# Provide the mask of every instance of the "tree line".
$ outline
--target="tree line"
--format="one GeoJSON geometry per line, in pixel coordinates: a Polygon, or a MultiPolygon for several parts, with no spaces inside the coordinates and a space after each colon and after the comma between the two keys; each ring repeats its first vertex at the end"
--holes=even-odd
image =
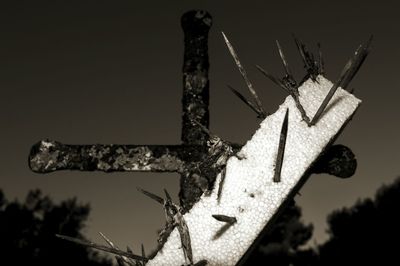
{"type": "MultiPolygon", "coordinates": [[[[353,206],[344,208],[334,211],[327,217],[329,237],[327,241],[314,247],[303,248],[312,237],[313,228],[312,224],[304,224],[301,218],[301,208],[293,202],[287,207],[258,245],[247,261],[246,265],[302,266],[309,265],[369,265],[373,263],[383,265],[387,262],[397,262],[397,241],[400,237],[400,217],[398,203],[400,206],[400,177],[391,184],[385,185],[378,189],[374,197],[357,201],[353,206]]],[[[58,239],[54,234],[60,234],[78,238],[86,239],[82,232],[90,213],[90,205],[81,203],[75,198],[69,199],[56,203],[49,197],[44,195],[40,190],[33,190],[29,192],[24,201],[13,200],[9,201],[0,189],[0,243],[1,265],[27,265],[38,266],[57,265],[61,266],[80,265],[99,266],[114,265],[111,257],[79,245],[58,239]]]]}

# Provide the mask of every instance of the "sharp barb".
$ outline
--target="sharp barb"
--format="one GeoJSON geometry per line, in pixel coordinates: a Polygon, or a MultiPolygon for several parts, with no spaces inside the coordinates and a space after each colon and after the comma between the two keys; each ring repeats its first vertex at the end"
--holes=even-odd
{"type": "Polygon", "coordinates": [[[146,257],[145,249],[143,244],[141,244],[142,257],[146,257]]]}
{"type": "Polygon", "coordinates": [[[166,196],[167,200],[167,202],[172,203],[173,202],[171,197],[167,190],[165,189],[164,188],[164,192],[166,196]]]}
{"type": "Polygon", "coordinates": [[[264,118],[262,113],[260,113],[257,107],[251,102],[247,99],[239,92],[232,87],[228,85],[228,86],[233,93],[243,102],[254,111],[257,115],[257,117],[264,118]]]}
{"type": "Polygon", "coordinates": [[[299,53],[301,57],[306,68],[307,68],[308,64],[304,48],[304,44],[294,35],[293,36],[294,40],[299,53]]]}
{"type": "Polygon", "coordinates": [[[177,213],[179,222],[178,225],[178,230],[180,235],[181,243],[184,253],[185,257],[189,262],[191,266],[193,263],[193,257],[191,244],[191,240],[190,236],[189,229],[181,213],[179,212],[177,213]]]}
{"type": "Polygon", "coordinates": [[[269,73],[264,69],[258,65],[256,65],[256,68],[265,76],[270,79],[270,80],[281,88],[285,90],[286,93],[290,93],[288,89],[280,80],[269,73]]]}
{"type": "Polygon", "coordinates": [[[141,192],[145,195],[158,202],[161,204],[164,204],[164,199],[152,193],[142,189],[138,187],[137,186],[137,190],[141,192]]]}
{"type": "Polygon", "coordinates": [[[225,42],[237,66],[251,94],[254,99],[257,106],[258,111],[266,116],[267,116],[267,112],[263,109],[262,104],[256,92],[253,87],[252,83],[250,81],[247,76],[247,74],[241,63],[237,54],[233,47],[224,33],[222,32],[225,42]]]}
{"type": "Polygon", "coordinates": [[[288,119],[289,109],[287,109],[286,112],[282,126],[280,136],[278,150],[277,155],[273,180],[275,182],[280,182],[281,180],[281,173],[283,162],[285,148],[287,135],[288,129],[288,119]]]}
{"type": "MultiPolygon", "coordinates": [[[[129,265],[135,265],[134,262],[124,256],[117,256],[119,255],[115,256],[118,263],[124,262],[128,264],[129,265]]],[[[118,250],[120,250],[114,243],[101,232],[98,233],[101,235],[101,236],[111,248],[118,250]]],[[[133,251],[129,252],[129,250],[127,250],[128,253],[133,254],[133,251]]],[[[123,263],[122,265],[124,265],[123,263]]]]}
{"type": "Polygon", "coordinates": [[[113,242],[109,239],[101,232],[99,232],[100,236],[105,240],[110,247],[115,248],[116,248],[113,242]]]}
{"type": "Polygon", "coordinates": [[[89,247],[104,251],[110,253],[121,256],[133,259],[135,260],[148,261],[148,259],[137,255],[126,252],[112,248],[101,245],[88,241],[75,238],[56,234],[57,237],[61,239],[65,240],[78,244],[89,247]]]}
{"type": "Polygon", "coordinates": [[[301,57],[304,64],[304,66],[308,74],[311,78],[313,81],[317,81],[316,78],[319,73],[319,68],[318,64],[314,59],[314,55],[311,53],[309,53],[304,43],[299,39],[293,35],[294,40],[301,57]]]}
{"type": "Polygon", "coordinates": [[[276,40],[276,43],[280,56],[282,62],[285,70],[286,76],[291,77],[293,76],[290,70],[289,66],[287,62],[284,54],[283,51],[282,46],[281,48],[280,44],[278,40],[276,40]]]}
{"type": "Polygon", "coordinates": [[[368,55],[371,49],[371,43],[373,39],[373,38],[372,34],[369,39],[366,43],[366,44],[362,45],[358,48],[353,56],[350,60],[352,61],[352,65],[347,76],[343,81],[341,85],[342,89],[346,89],[349,84],[356,74],[361,67],[363,63],[368,55]]]}
{"type": "Polygon", "coordinates": [[[212,217],[218,221],[227,223],[232,225],[233,224],[237,222],[237,221],[236,217],[232,217],[224,215],[216,214],[212,215],[212,217]]]}
{"type": "Polygon", "coordinates": [[[220,180],[217,194],[217,198],[218,202],[219,202],[221,198],[222,192],[223,187],[226,175],[226,167],[224,167],[221,172],[221,180],[220,180]]]}
{"type": "Polygon", "coordinates": [[[335,83],[331,88],[318,109],[316,113],[312,119],[310,123],[310,125],[315,125],[317,121],[318,121],[326,107],[334,95],[334,94],[339,87],[345,82],[350,82],[349,76],[353,73],[355,74],[354,71],[358,71],[355,68],[355,64],[360,64],[360,60],[366,59],[365,58],[366,54],[363,58],[361,58],[364,50],[365,50],[361,44],[356,51],[354,57],[350,58],[349,60],[344,67],[338,79],[335,83]]]}
{"type": "Polygon", "coordinates": [[[318,50],[318,57],[319,61],[318,64],[319,72],[321,75],[325,75],[325,68],[324,63],[325,65],[322,52],[321,45],[320,43],[317,44],[318,50]]]}
{"type": "Polygon", "coordinates": [[[200,127],[200,129],[204,132],[210,137],[214,136],[213,135],[209,129],[202,124],[197,120],[192,120],[193,123],[200,127]]]}

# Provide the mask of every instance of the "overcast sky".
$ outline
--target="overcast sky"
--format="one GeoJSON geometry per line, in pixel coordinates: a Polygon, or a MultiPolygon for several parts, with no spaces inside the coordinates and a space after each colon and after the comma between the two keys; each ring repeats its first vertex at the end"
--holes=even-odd
{"type": "Polygon", "coordinates": [[[355,95],[364,101],[362,106],[336,143],[344,144],[352,148],[358,159],[357,173],[352,179],[342,180],[324,175],[312,176],[301,191],[302,196],[295,199],[303,209],[305,221],[315,224],[315,238],[319,243],[325,239],[326,215],[335,209],[353,204],[357,199],[370,196],[384,183],[388,184],[400,174],[399,78],[400,46],[399,30],[400,20],[395,2],[380,1],[376,4],[365,1],[236,1],[169,1],[114,1],[37,1],[10,1],[0,4],[0,167],[0,186],[9,198],[23,198],[30,189],[39,188],[57,200],[78,196],[79,201],[91,203],[92,208],[87,235],[95,241],[101,241],[95,232],[102,231],[121,246],[130,245],[136,250],[142,242],[150,249],[156,245],[156,231],[164,224],[162,208],[136,191],[137,185],[160,194],[164,186],[177,197],[179,177],[173,174],[74,172],[65,171],[44,175],[34,174],[28,169],[27,158],[31,145],[44,137],[71,144],[109,143],[132,144],[177,144],[180,140],[183,44],[180,17],[184,12],[193,9],[206,9],[214,17],[209,39],[211,94],[210,98],[211,130],[227,140],[244,143],[258,127],[258,121],[253,113],[235,98],[225,86],[230,84],[244,92],[245,87],[224,44],[220,31],[224,30],[236,48],[267,110],[273,112],[287,95],[255,70],[254,65],[258,64],[279,75],[283,73],[274,41],[279,39],[298,79],[305,74],[291,36],[294,32],[314,49],[318,40],[323,44],[328,78],[335,81],[346,61],[360,44],[374,34],[373,51],[350,86],[355,88],[355,95]]]}

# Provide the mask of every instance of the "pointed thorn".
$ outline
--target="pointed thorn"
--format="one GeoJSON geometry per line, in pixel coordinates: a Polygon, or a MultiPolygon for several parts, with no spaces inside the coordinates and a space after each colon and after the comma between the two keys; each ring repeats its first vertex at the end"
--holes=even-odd
{"type": "Polygon", "coordinates": [[[263,119],[266,117],[261,113],[260,113],[257,107],[251,102],[247,99],[239,92],[229,85],[227,85],[230,90],[244,103],[258,115],[256,116],[263,119]]]}
{"type": "Polygon", "coordinates": [[[115,244],[109,239],[101,232],[99,232],[100,236],[105,240],[110,247],[115,248],[117,248],[113,245],[115,244]]]}
{"type": "Polygon", "coordinates": [[[138,187],[137,188],[138,192],[139,191],[145,195],[158,202],[161,204],[164,204],[164,199],[152,193],[142,189],[138,187]]]}
{"type": "Polygon", "coordinates": [[[318,64],[319,70],[319,74],[324,75],[325,75],[325,68],[324,63],[325,65],[322,52],[321,45],[320,43],[317,43],[318,51],[318,57],[319,61],[318,64]]]}
{"type": "Polygon", "coordinates": [[[287,77],[291,77],[293,76],[290,70],[289,66],[287,62],[284,54],[283,51],[282,46],[281,48],[280,44],[278,40],[276,40],[276,44],[279,52],[282,63],[284,67],[285,71],[287,77]]]}
{"type": "Polygon", "coordinates": [[[146,256],[145,249],[143,244],[141,244],[141,247],[142,257],[146,258],[146,256]]]}
{"type": "Polygon", "coordinates": [[[221,172],[221,178],[219,184],[217,195],[217,199],[219,203],[220,200],[222,195],[222,191],[225,180],[226,174],[226,167],[224,167],[221,172]]]}
{"type": "Polygon", "coordinates": [[[373,39],[373,35],[371,35],[367,42],[364,45],[360,45],[353,56],[350,60],[352,65],[347,76],[343,81],[341,85],[342,89],[346,89],[349,84],[357,73],[371,50],[371,44],[373,39]]]}
{"type": "Polygon", "coordinates": [[[297,48],[300,55],[305,66],[306,68],[308,65],[308,64],[305,53],[304,49],[304,45],[301,41],[301,40],[297,38],[293,33],[292,35],[293,37],[297,48]]]}
{"type": "Polygon", "coordinates": [[[305,44],[293,34],[293,37],[301,57],[304,64],[304,68],[305,68],[309,76],[314,82],[317,81],[316,78],[319,73],[319,68],[318,64],[315,60],[313,54],[309,52],[308,51],[305,44]]]}
{"type": "Polygon", "coordinates": [[[266,118],[267,114],[265,110],[263,109],[262,104],[255,90],[254,89],[252,84],[248,78],[247,74],[244,68],[241,63],[237,54],[230,42],[224,33],[222,32],[223,37],[228,48],[242,76],[251,94],[255,101],[257,108],[260,113],[265,114],[266,118]]]}
{"type": "Polygon", "coordinates": [[[338,79],[335,83],[331,88],[318,109],[316,113],[309,124],[314,126],[321,116],[326,107],[334,95],[336,91],[342,84],[344,89],[350,81],[352,77],[358,69],[357,69],[365,58],[367,54],[362,52],[367,50],[360,45],[356,51],[353,57],[349,59],[349,60],[344,67],[338,79]]]}
{"type": "Polygon", "coordinates": [[[256,67],[260,72],[274,83],[280,87],[280,88],[284,89],[286,93],[290,93],[288,89],[280,80],[272,75],[260,66],[258,65],[256,65],[256,67]]]}
{"type": "Polygon", "coordinates": [[[288,129],[288,119],[289,109],[287,109],[285,115],[281,130],[277,155],[273,180],[275,182],[280,182],[281,180],[281,172],[283,163],[286,141],[288,129]]]}
{"type": "Polygon", "coordinates": [[[183,249],[185,258],[189,261],[190,265],[194,264],[193,263],[193,255],[192,251],[190,234],[189,229],[182,215],[179,211],[178,213],[179,221],[178,226],[178,230],[180,237],[182,248],[183,249]]]}
{"type": "Polygon", "coordinates": [[[167,190],[165,189],[164,188],[164,192],[166,196],[167,200],[167,202],[173,203],[171,202],[173,202],[171,197],[167,190]]]}
{"type": "Polygon", "coordinates": [[[214,136],[213,135],[209,129],[202,124],[197,120],[192,120],[192,124],[193,123],[200,127],[200,129],[210,137],[214,136]]]}
{"type": "Polygon", "coordinates": [[[232,225],[233,224],[237,222],[237,221],[236,217],[232,217],[224,215],[216,214],[212,215],[212,217],[218,221],[227,223],[232,225]]]}
{"type": "Polygon", "coordinates": [[[140,256],[112,248],[97,244],[88,241],[75,238],[56,234],[56,237],[65,240],[78,244],[89,247],[104,251],[110,253],[121,256],[133,259],[135,260],[148,261],[148,259],[140,256]]]}

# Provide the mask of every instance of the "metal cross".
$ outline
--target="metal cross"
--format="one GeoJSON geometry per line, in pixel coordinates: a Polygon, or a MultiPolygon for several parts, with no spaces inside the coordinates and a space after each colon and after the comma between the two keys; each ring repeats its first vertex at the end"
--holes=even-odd
{"type": "MultiPolygon", "coordinates": [[[[184,40],[185,46],[184,53],[183,76],[182,118],[181,144],[173,145],[117,145],[113,144],[67,145],[56,141],[42,140],[32,146],[29,158],[29,165],[31,170],[37,173],[47,173],[59,170],[102,171],[106,172],[123,171],[162,172],[177,172],[181,175],[179,196],[182,209],[188,211],[206,189],[213,185],[217,174],[220,170],[207,163],[212,156],[210,146],[210,137],[205,129],[209,129],[209,86],[208,71],[209,67],[208,52],[208,33],[213,21],[209,13],[199,10],[200,11],[189,11],[182,16],[181,23],[184,33],[184,40]]],[[[327,173],[341,177],[349,177],[354,173],[356,166],[354,155],[350,149],[342,145],[334,145],[325,154],[321,156],[312,170],[316,173],[327,173]]],[[[232,144],[232,149],[236,151],[242,146],[238,144],[232,144]]]]}

